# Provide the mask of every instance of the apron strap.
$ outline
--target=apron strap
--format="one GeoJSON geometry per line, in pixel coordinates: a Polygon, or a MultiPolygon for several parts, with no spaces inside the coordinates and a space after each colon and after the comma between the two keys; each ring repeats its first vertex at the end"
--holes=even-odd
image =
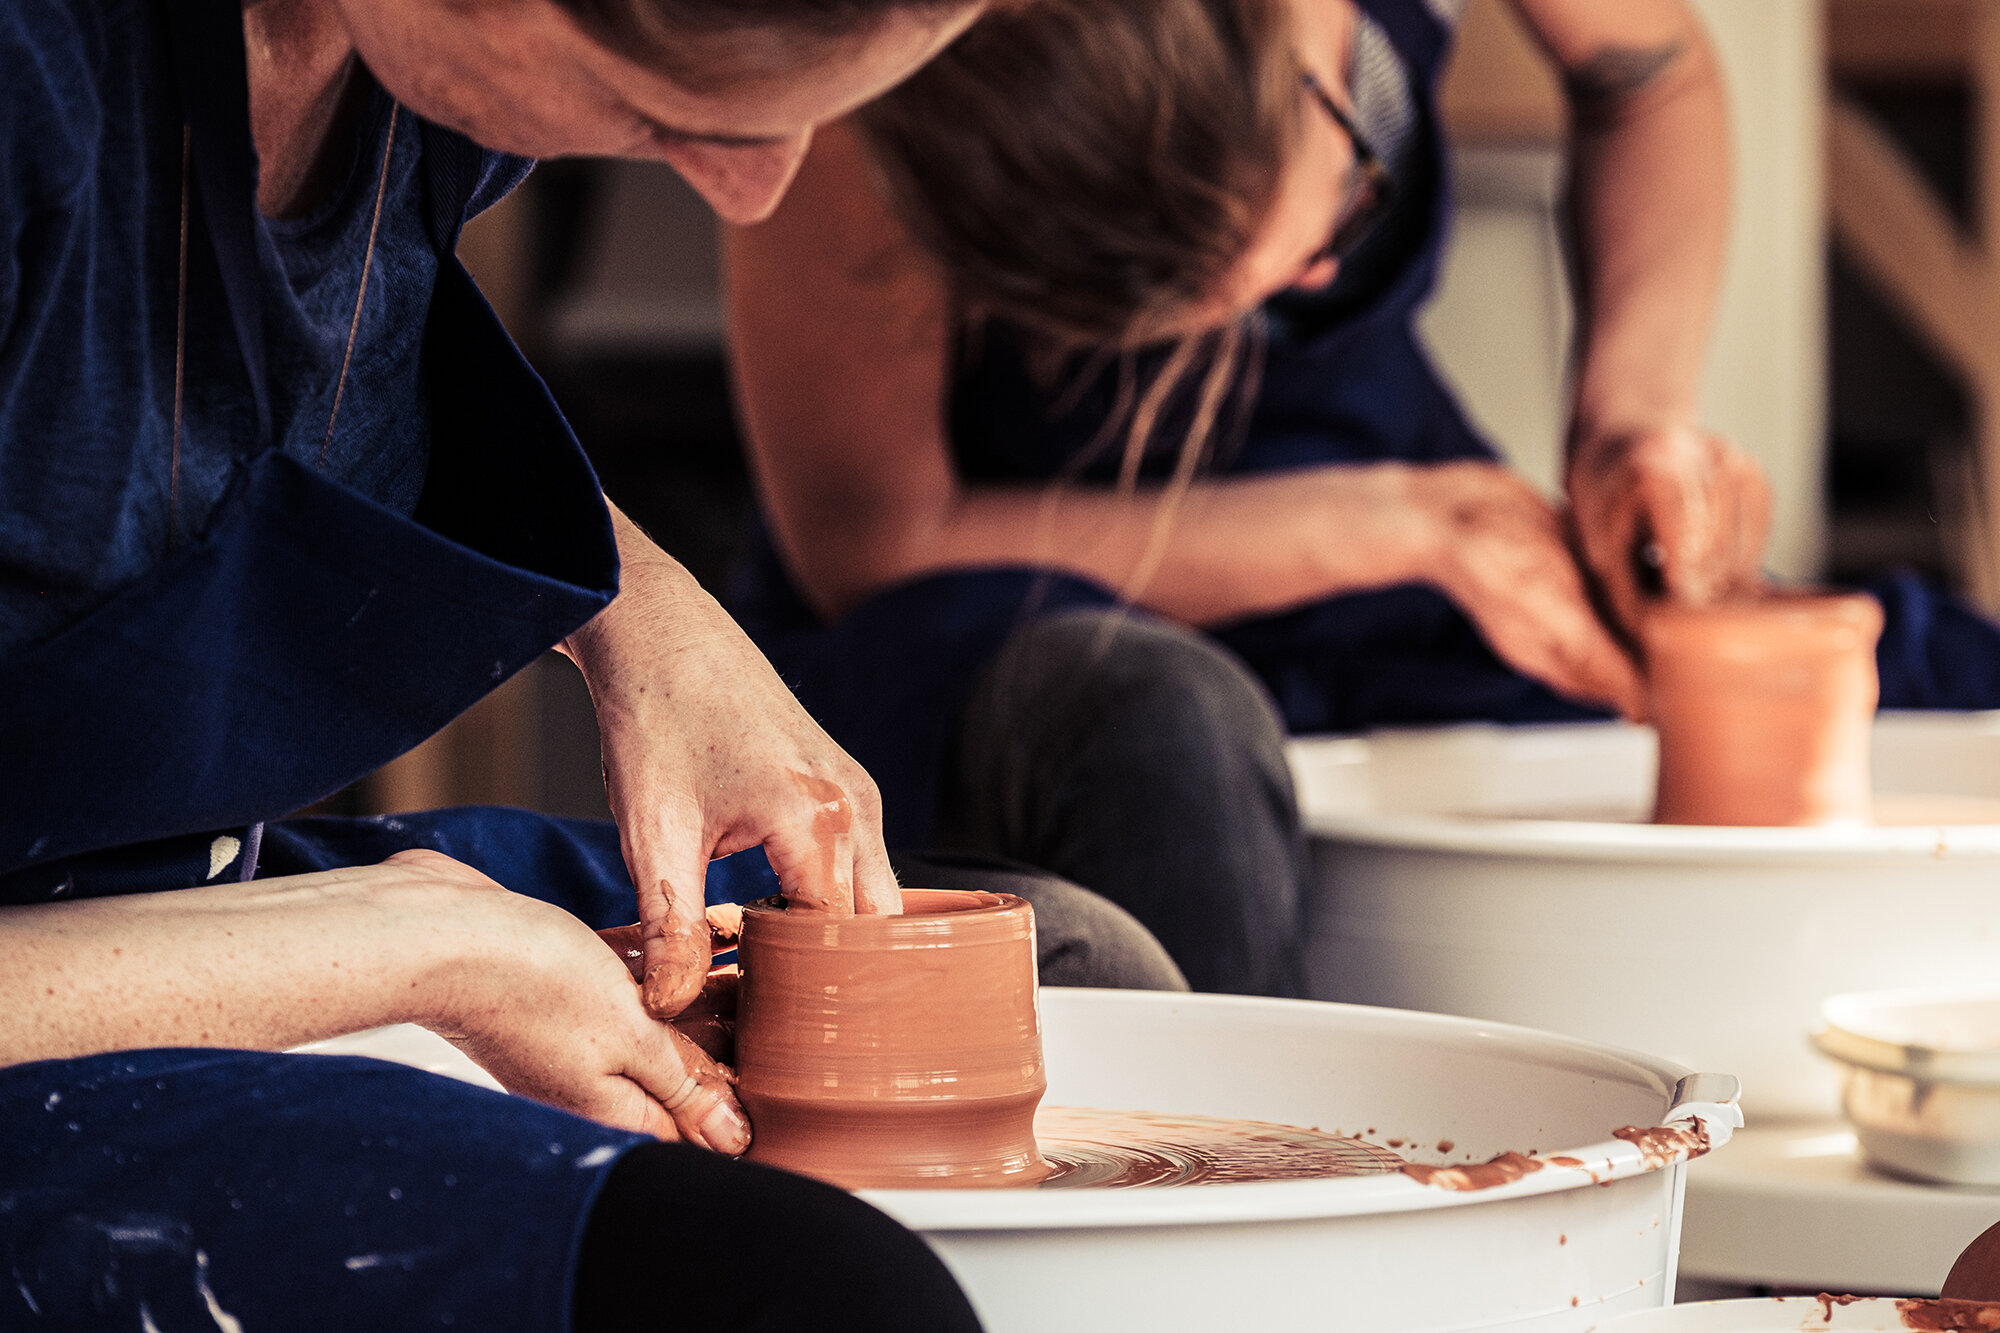
{"type": "Polygon", "coordinates": [[[1434,6],[1447,0],[1357,0],[1357,6],[1381,27],[1415,75],[1417,84],[1427,87],[1435,80],[1451,44],[1453,29],[1442,18],[1434,6]]]}
{"type": "Polygon", "coordinates": [[[245,454],[257,454],[271,441],[272,415],[266,379],[263,312],[254,226],[258,169],[249,119],[247,74],[240,5],[226,0],[170,0],[164,5],[181,101],[189,129],[193,172],[201,204],[200,214],[218,264],[237,341],[245,363],[256,412],[258,439],[245,454]]]}

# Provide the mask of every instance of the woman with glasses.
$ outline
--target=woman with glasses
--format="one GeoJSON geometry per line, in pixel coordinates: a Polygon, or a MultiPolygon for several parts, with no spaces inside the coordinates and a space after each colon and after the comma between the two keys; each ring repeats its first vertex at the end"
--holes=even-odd
{"type": "Polygon", "coordinates": [[[1753,463],[1696,427],[1696,391],[1724,247],[1729,155],[1721,78],[1684,0],[1513,0],[1564,72],[1575,127],[1573,172],[1584,328],[1568,459],[1582,567],[1557,511],[1498,461],[1426,361],[1410,322],[1433,282],[1449,214],[1434,94],[1463,0],[1050,0],[991,15],[916,79],[821,137],[779,213],[728,238],[731,339],[769,535],[749,560],[737,609],[812,711],[883,784],[891,845],[939,842],[1050,867],[1113,898],[1153,929],[1198,989],[1296,992],[1305,852],[1281,745],[1285,733],[1478,719],[1545,722],[1636,710],[1640,683],[1619,635],[1648,591],[1709,598],[1753,576],[1767,526],[1767,490],[1753,463]]]}

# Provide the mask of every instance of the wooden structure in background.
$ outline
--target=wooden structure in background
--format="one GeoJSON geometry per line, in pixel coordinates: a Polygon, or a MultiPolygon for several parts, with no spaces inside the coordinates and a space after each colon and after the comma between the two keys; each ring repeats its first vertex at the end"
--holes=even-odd
{"type": "Polygon", "coordinates": [[[1832,74],[1860,78],[1965,81],[1974,105],[1974,229],[1968,235],[1911,162],[1860,106],[1830,89],[1827,122],[1827,178],[1829,214],[1835,238],[1968,388],[1975,419],[1975,445],[1950,534],[1970,593],[1986,610],[2000,609],[2000,551],[1994,519],[2000,512],[2000,5],[1990,0],[1829,0],[1828,59],[1832,74]]]}

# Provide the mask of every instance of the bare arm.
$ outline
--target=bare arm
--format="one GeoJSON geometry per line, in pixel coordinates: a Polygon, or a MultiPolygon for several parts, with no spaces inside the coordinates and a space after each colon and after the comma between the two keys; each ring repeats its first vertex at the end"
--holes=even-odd
{"type": "Polygon", "coordinates": [[[1623,623],[1632,624],[1645,589],[1632,569],[1634,549],[1650,550],[1665,592],[1706,601],[1753,575],[1768,523],[1768,494],[1753,462],[1698,427],[1697,403],[1726,244],[1730,188],[1729,130],[1721,74],[1706,35],[1684,0],[1513,0],[1562,69],[1573,120],[1573,209],[1579,242],[1581,357],[1569,446],[1569,485],[1587,556],[1623,623]]]}
{"type": "Polygon", "coordinates": [[[436,853],[410,851],[373,866],[246,883],[0,909],[0,1065],[174,1044],[269,1051],[392,1022],[417,1022],[454,1040],[510,1089],[620,1127],[742,1150],[707,1117],[731,1097],[713,1067],[644,1010],[622,962],[586,926],[557,908],[506,891],[470,869],[436,853]]]}
{"type": "Polygon", "coordinates": [[[1196,626],[1286,609],[1339,593],[1412,581],[1434,582],[1474,613],[1504,656],[1568,692],[1631,706],[1637,689],[1628,665],[1593,619],[1546,505],[1519,481],[1488,465],[1329,467],[1256,477],[1198,479],[1168,515],[1158,487],[1122,495],[1101,487],[966,486],[955,473],[946,437],[945,406],[952,314],[947,282],[888,214],[854,133],[836,125],[823,131],[790,194],[770,222],[729,232],[726,250],[732,350],[755,472],[777,541],[804,593],[824,615],[836,616],[883,586],[928,572],[1005,564],[1055,568],[1097,581],[1160,613],[1196,626]],[[1539,590],[1517,614],[1524,581],[1539,590]]]}

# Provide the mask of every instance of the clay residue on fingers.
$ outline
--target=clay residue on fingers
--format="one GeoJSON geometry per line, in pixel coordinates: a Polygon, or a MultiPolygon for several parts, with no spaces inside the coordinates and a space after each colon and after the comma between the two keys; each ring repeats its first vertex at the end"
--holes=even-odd
{"type": "Polygon", "coordinates": [[[706,936],[709,928],[705,917],[699,927],[676,907],[671,886],[663,879],[660,887],[666,906],[659,926],[644,938],[656,946],[648,952],[657,959],[664,952],[666,960],[649,964],[642,981],[642,1000],[649,1014],[663,1020],[676,1016],[694,997],[702,987],[712,954],[696,933],[706,936]]]}
{"type": "Polygon", "coordinates": [[[1508,1151],[1482,1163],[1453,1166],[1406,1163],[1400,1169],[1402,1173],[1423,1184],[1456,1191],[1473,1191],[1493,1188],[1511,1183],[1541,1169],[1544,1165],[1541,1161],[1518,1152],[1508,1151]]]}
{"type": "Polygon", "coordinates": [[[743,911],[742,905],[737,903],[724,903],[707,906],[705,914],[710,936],[711,954],[725,952],[736,947],[742,931],[743,911]]]}
{"type": "Polygon", "coordinates": [[[697,1088],[686,1100],[669,1111],[684,1138],[715,1151],[740,1156],[750,1145],[750,1132],[734,1091],[738,1080],[733,1068],[715,1061],[682,1031],[670,1025],[668,1031],[688,1075],[694,1079],[697,1088]]]}
{"type": "Polygon", "coordinates": [[[732,965],[711,969],[701,992],[672,1022],[672,1026],[720,1064],[729,1065],[734,1061],[734,1030],[740,978],[739,970],[732,965]]]}
{"type": "Polygon", "coordinates": [[[828,779],[797,771],[793,776],[813,806],[812,829],[813,853],[818,861],[817,872],[805,883],[795,873],[793,882],[784,885],[786,897],[799,907],[850,916],[853,911],[853,814],[848,794],[837,784],[828,779]]]}

